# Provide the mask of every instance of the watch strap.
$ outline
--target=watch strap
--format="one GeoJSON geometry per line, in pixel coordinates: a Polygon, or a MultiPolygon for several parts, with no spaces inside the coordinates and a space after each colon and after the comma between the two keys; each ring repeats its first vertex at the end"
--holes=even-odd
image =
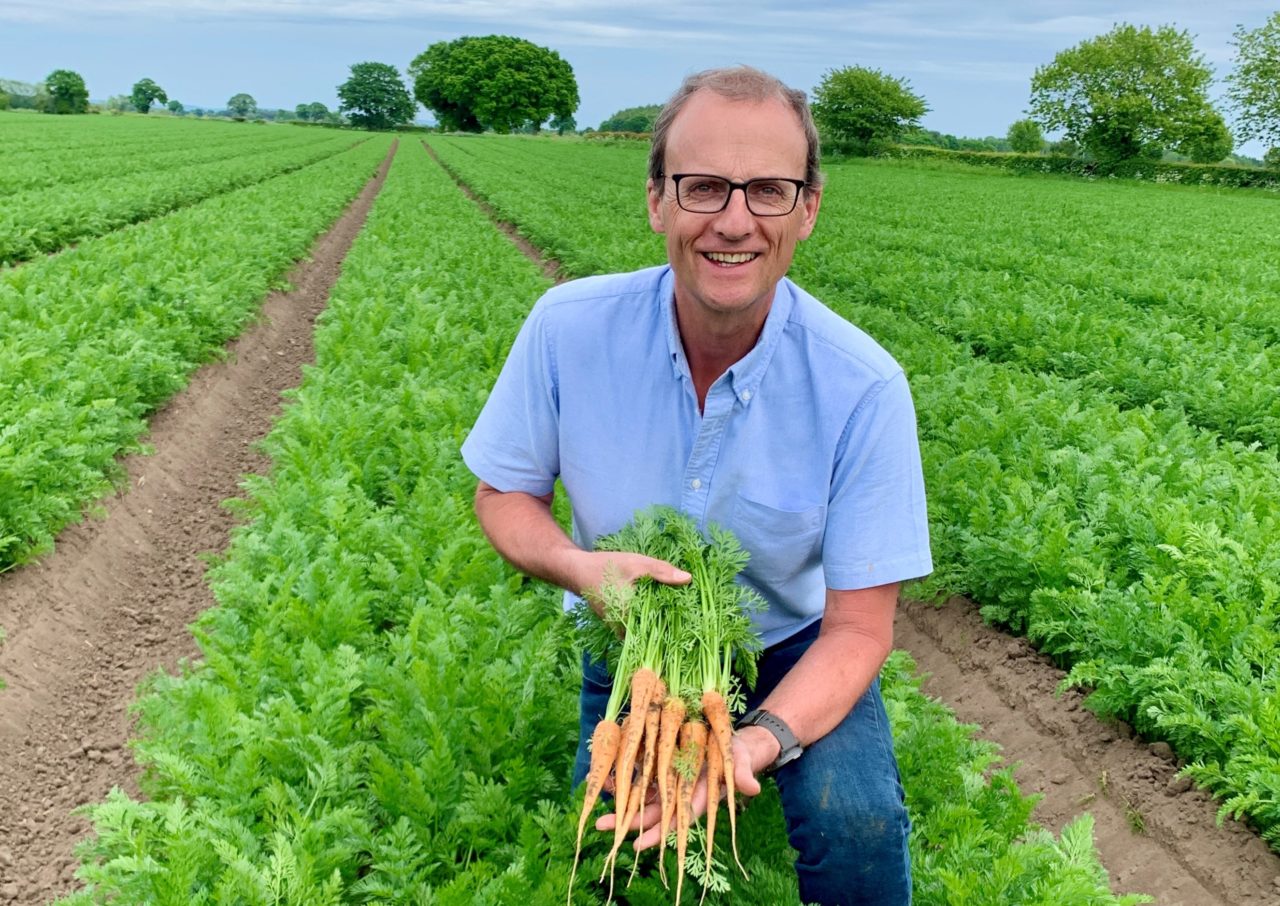
{"type": "Polygon", "coordinates": [[[770,732],[778,741],[780,748],[779,756],[763,770],[767,775],[799,757],[805,749],[788,725],[780,718],[771,712],[763,709],[754,709],[742,717],[737,724],[739,728],[746,726],[759,726],[770,732]]]}

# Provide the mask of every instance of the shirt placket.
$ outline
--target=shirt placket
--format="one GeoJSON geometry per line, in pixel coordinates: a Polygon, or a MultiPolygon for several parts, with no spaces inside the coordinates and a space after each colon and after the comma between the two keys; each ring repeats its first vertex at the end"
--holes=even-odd
{"type": "Polygon", "coordinates": [[[736,401],[730,382],[726,376],[715,383],[708,392],[698,430],[682,479],[681,510],[696,520],[704,530],[713,487],[714,475],[725,432],[736,401]]]}

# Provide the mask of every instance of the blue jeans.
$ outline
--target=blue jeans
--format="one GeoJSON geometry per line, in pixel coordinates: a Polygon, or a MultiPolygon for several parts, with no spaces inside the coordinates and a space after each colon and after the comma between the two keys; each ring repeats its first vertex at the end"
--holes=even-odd
{"type": "MultiPolygon", "coordinates": [[[[877,679],[836,729],[812,744],[800,758],[783,767],[775,775],[792,846],[798,851],[796,866],[801,902],[833,906],[903,906],[912,902],[908,842],[910,826],[887,719],[877,679]]],[[[579,743],[572,781],[575,787],[584,780],[589,767],[588,739],[605,710],[611,683],[603,665],[584,658],[579,743]]],[[[820,621],[765,651],[759,661],[759,681],[748,697],[748,708],[757,707],[817,637],[820,621]]]]}

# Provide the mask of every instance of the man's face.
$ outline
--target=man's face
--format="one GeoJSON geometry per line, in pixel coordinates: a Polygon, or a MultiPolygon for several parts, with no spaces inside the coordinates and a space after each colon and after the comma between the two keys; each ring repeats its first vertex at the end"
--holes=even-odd
{"type": "MultiPolygon", "coordinates": [[[[762,323],[779,281],[789,269],[797,242],[810,236],[817,218],[821,192],[805,188],[794,211],[784,216],[756,216],[748,210],[743,191],[732,190],[727,208],[716,214],[692,213],[679,208],[672,179],[661,180],[662,192],[651,179],[648,185],[648,207],[652,229],[666,235],[667,253],[675,275],[677,303],[701,309],[707,314],[758,314],[762,323]]],[[[686,173],[721,176],[735,182],[761,177],[805,178],[807,148],[803,130],[796,114],[778,98],[759,103],[733,101],[704,89],[693,95],[671,125],[663,170],[666,175],[686,173]]]]}

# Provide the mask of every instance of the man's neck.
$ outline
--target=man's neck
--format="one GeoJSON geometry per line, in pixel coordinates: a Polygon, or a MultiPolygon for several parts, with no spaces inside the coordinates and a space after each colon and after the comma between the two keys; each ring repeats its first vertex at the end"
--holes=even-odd
{"type": "Polygon", "coordinates": [[[705,312],[687,310],[692,306],[682,307],[677,295],[675,308],[679,333],[697,395],[699,410],[703,409],[709,387],[734,364],[748,354],[759,338],[772,303],[742,317],[712,315],[708,317],[705,312]]]}

